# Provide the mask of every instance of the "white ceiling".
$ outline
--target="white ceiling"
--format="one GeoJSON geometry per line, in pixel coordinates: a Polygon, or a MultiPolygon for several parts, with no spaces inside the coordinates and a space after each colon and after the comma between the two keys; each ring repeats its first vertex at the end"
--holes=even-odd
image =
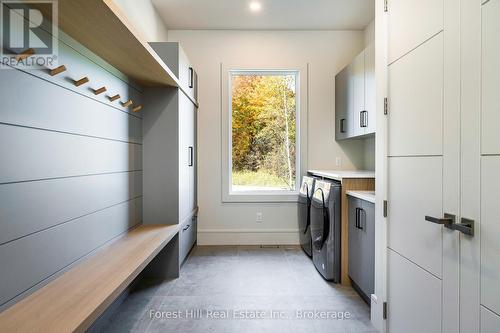
{"type": "Polygon", "coordinates": [[[169,29],[226,29],[249,30],[362,30],[374,19],[374,0],[255,0],[263,5],[260,12],[251,12],[248,6],[252,0],[151,0],[169,29]]]}

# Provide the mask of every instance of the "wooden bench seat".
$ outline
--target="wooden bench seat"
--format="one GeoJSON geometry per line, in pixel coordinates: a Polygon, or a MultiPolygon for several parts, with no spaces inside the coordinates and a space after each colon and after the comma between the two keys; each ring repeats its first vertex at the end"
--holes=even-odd
{"type": "Polygon", "coordinates": [[[127,287],[152,260],[178,233],[178,225],[141,225],[99,249],[59,277],[6,310],[0,313],[0,332],[81,332],[86,330],[127,287]]]}

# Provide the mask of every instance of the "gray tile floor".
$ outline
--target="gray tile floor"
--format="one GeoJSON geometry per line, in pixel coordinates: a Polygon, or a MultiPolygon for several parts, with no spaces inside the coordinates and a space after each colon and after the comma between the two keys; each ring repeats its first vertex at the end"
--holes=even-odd
{"type": "Polygon", "coordinates": [[[327,282],[318,274],[309,258],[297,247],[266,248],[243,246],[202,246],[194,248],[183,267],[179,279],[168,281],[142,281],[140,287],[130,295],[111,318],[104,332],[218,332],[330,332],[376,332],[369,320],[369,308],[356,293],[353,289],[327,282]],[[314,317],[314,310],[319,315],[327,315],[329,319],[309,319],[297,317],[301,313],[314,317]],[[264,316],[264,319],[252,319],[257,315],[264,316]],[[181,318],[166,318],[177,315],[181,318]],[[217,319],[216,316],[229,317],[217,319]],[[343,315],[345,319],[338,319],[343,315]]]}

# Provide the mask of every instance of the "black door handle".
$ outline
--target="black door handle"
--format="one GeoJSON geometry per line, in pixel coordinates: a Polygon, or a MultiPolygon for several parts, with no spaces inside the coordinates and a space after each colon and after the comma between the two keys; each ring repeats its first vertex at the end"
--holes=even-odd
{"type": "Polygon", "coordinates": [[[364,121],[363,112],[365,111],[361,111],[360,114],[360,127],[363,128],[364,126],[364,121]]]}
{"type": "Polygon", "coordinates": [[[194,86],[194,71],[192,67],[189,67],[189,88],[193,88],[194,86]]]}
{"type": "Polygon", "coordinates": [[[187,226],[183,228],[183,232],[186,231],[190,228],[190,224],[187,225],[187,226]]]}
{"type": "Polygon", "coordinates": [[[359,208],[356,208],[355,211],[355,228],[358,229],[359,229],[359,219],[360,217],[359,212],[359,208]]]}
{"type": "Polygon", "coordinates": [[[425,216],[425,220],[429,222],[430,222],[447,226],[452,224],[455,223],[456,217],[455,215],[445,213],[443,218],[438,218],[430,216],[425,216]]]}
{"type": "Polygon", "coordinates": [[[188,166],[190,167],[194,166],[194,149],[191,145],[189,148],[189,159],[188,166]]]}
{"type": "Polygon", "coordinates": [[[340,131],[341,133],[345,133],[344,125],[345,121],[345,119],[341,119],[340,122],[340,131]]]}
{"type": "Polygon", "coordinates": [[[475,221],[470,219],[462,218],[461,219],[461,223],[454,223],[447,226],[446,227],[450,229],[455,230],[462,232],[462,233],[470,236],[474,236],[474,227],[475,221]]]}
{"type": "Polygon", "coordinates": [[[364,230],[364,226],[366,222],[366,213],[364,209],[360,208],[360,212],[359,227],[358,229],[363,230],[364,230]],[[361,216],[363,216],[363,221],[361,221],[361,216]]]}

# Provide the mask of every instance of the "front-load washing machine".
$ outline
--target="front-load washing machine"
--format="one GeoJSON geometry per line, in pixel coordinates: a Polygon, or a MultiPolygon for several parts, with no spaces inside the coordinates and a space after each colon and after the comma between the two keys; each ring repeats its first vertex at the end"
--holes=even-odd
{"type": "Polygon", "coordinates": [[[340,264],[341,258],[340,254],[341,230],[341,186],[340,182],[324,180],[316,180],[313,194],[311,202],[310,220],[310,224],[312,243],[312,256],[314,264],[319,273],[327,280],[335,282],[340,282],[340,264]]]}
{"type": "Polygon", "coordinates": [[[307,176],[304,176],[302,182],[299,193],[298,202],[298,214],[299,232],[299,236],[300,244],[305,253],[310,257],[312,256],[312,246],[310,228],[310,214],[311,200],[314,188],[315,178],[307,176]]]}

